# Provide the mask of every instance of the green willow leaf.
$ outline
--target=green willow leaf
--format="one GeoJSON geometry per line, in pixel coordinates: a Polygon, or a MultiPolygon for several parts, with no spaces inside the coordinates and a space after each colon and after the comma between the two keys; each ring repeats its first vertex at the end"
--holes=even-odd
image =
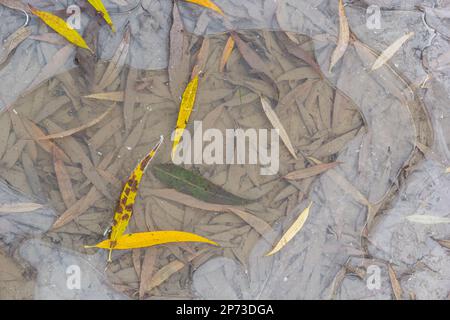
{"type": "Polygon", "coordinates": [[[252,202],[250,201],[239,197],[228,192],[204,178],[198,174],[173,164],[160,164],[153,167],[152,170],[153,174],[162,182],[172,188],[178,191],[192,196],[200,200],[211,203],[230,205],[242,205],[252,202]]]}

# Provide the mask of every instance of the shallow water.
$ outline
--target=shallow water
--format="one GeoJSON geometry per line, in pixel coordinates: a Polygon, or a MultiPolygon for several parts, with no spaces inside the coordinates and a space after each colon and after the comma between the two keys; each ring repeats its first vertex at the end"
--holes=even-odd
{"type": "MultiPolygon", "coordinates": [[[[377,52],[399,37],[389,25],[383,39],[364,29],[361,6],[347,7],[352,30],[358,36],[333,72],[328,71],[337,28],[335,11],[324,2],[313,8],[302,2],[285,1],[277,7],[265,4],[263,11],[247,11],[252,18],[245,23],[238,10],[223,4],[232,17],[228,23],[240,29],[239,36],[248,48],[235,47],[223,72],[218,69],[230,26],[213,21],[210,14],[180,6],[187,32],[183,37],[183,63],[174,69],[151,70],[170,62],[171,47],[159,46],[148,58],[145,43],[139,40],[139,17],[153,19],[151,34],[163,43],[161,34],[170,29],[170,24],[156,32],[157,21],[163,21],[172,8],[162,4],[161,15],[150,15],[142,8],[135,12],[129,59],[106,88],[99,87],[111,57],[124,35],[121,31],[108,46],[104,42],[105,28],[101,28],[100,43],[107,61],[100,60],[93,65],[83,60],[75,66],[72,52],[63,70],[23,94],[0,119],[3,125],[0,138],[4,147],[1,172],[5,203],[36,202],[44,204],[45,208],[27,213],[0,213],[1,246],[0,257],[8,270],[22,270],[2,279],[3,297],[66,298],[220,298],[275,299],[333,298],[352,299],[393,297],[386,265],[392,264],[404,289],[404,296],[444,298],[448,287],[445,251],[435,240],[448,238],[448,225],[417,225],[405,219],[410,214],[431,214],[445,217],[447,179],[444,174],[442,155],[432,157],[429,150],[415,145],[432,147],[436,134],[440,142],[446,126],[438,122],[422,100],[423,92],[415,85],[426,73],[409,54],[424,44],[414,38],[393,62],[391,67],[369,72],[377,52]],[[298,158],[294,158],[280,139],[279,146],[279,170],[273,175],[261,175],[261,164],[197,164],[184,166],[234,194],[255,201],[241,208],[270,225],[275,231],[264,233],[234,214],[213,209],[204,210],[164,197],[166,186],[148,169],[140,188],[128,232],[155,230],[182,230],[203,235],[219,243],[220,248],[192,244],[174,245],[114,252],[113,261],[106,270],[106,252],[82,248],[104,239],[105,230],[111,225],[114,210],[123,184],[134,167],[163,134],[166,139],[153,164],[170,162],[171,143],[169,137],[176,124],[181,94],[195,65],[202,70],[196,106],[186,129],[193,135],[195,121],[202,121],[203,133],[208,129],[269,129],[273,126],[261,107],[260,96],[267,98],[287,132],[298,158]],[[62,163],[70,175],[75,202],[66,200],[55,175],[55,159],[51,149],[35,138],[37,130],[49,134],[79,127],[97,118],[107,110],[111,110],[100,122],[65,138],[52,140],[67,156],[62,163]],[[270,258],[265,255],[311,200],[313,206],[305,227],[279,252],[270,258]],[[339,165],[323,174],[294,181],[283,179],[287,173],[313,165],[308,156],[327,163],[337,161],[339,165]],[[367,281],[374,266],[380,269],[382,283],[377,290],[369,289],[367,281]],[[81,273],[81,290],[72,290],[68,281],[72,272],[81,273]],[[72,219],[55,230],[49,230],[56,219],[70,211],[72,219]],[[298,48],[312,58],[314,65],[299,58],[298,48]],[[167,279],[161,272],[168,268],[172,271],[167,279]],[[427,266],[439,271],[429,276],[427,266]],[[276,25],[285,31],[269,31],[276,25]],[[295,20],[294,13],[305,19],[295,20]]],[[[421,20],[421,12],[402,15],[401,24],[421,20]]],[[[9,106],[16,92],[3,97],[9,106]]],[[[426,36],[426,27],[418,27],[417,33],[426,36]]],[[[47,63],[52,61],[53,49],[47,52],[47,63]]],[[[159,5],[155,0],[144,4],[152,8],[159,5]]],[[[259,4],[244,3],[244,7],[256,8],[259,4]]],[[[8,68],[20,62],[13,57],[8,68]]],[[[5,69],[3,76],[10,74],[13,69],[5,69]]]]}

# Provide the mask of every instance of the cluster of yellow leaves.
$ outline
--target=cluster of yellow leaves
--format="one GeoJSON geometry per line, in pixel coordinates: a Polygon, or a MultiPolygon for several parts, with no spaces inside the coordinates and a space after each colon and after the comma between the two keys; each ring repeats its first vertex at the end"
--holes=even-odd
{"type": "Polygon", "coordinates": [[[109,250],[109,254],[108,261],[111,261],[112,250],[120,250],[133,249],[153,246],[166,243],[187,242],[199,242],[217,245],[217,243],[203,237],[190,233],[178,231],[167,231],[145,232],[129,234],[124,234],[127,228],[133,212],[133,207],[137,194],[138,187],[146,169],[156,154],[163,142],[163,137],[161,136],[160,140],[146,156],[139,163],[133,171],[123,189],[115,212],[113,226],[109,238],[93,246],[84,246],[87,248],[91,248],[95,247],[109,250]]]}

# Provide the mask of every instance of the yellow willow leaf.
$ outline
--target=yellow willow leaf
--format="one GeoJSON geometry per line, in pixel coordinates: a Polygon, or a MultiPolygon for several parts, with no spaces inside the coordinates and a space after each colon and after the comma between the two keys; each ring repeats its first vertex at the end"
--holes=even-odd
{"type": "Polygon", "coordinates": [[[235,42],[232,36],[229,36],[229,37],[225,46],[224,49],[221,59],[220,63],[219,72],[223,72],[231,54],[233,51],[235,44],[235,42]]]}
{"type": "MultiPolygon", "coordinates": [[[[113,224],[109,238],[111,244],[113,245],[117,239],[123,235],[129,223],[133,211],[133,207],[140,182],[146,169],[163,142],[163,136],[161,136],[160,140],[144,159],[143,158],[133,171],[124,187],[120,197],[120,199],[115,212],[113,224]]],[[[108,261],[111,261],[111,251],[113,247],[111,245],[108,261]]]]}
{"type": "Polygon", "coordinates": [[[279,134],[281,138],[281,139],[289,151],[296,160],[297,158],[294,148],[288,135],[285,129],[280,120],[270,105],[270,104],[267,99],[261,97],[261,103],[264,111],[267,117],[274,128],[279,130],[279,134]]]}
{"type": "Polygon", "coordinates": [[[210,0],[184,0],[187,2],[193,3],[210,9],[218,13],[223,16],[224,14],[224,12],[215,4],[210,0]]]}
{"type": "Polygon", "coordinates": [[[331,72],[336,63],[342,58],[345,53],[347,49],[350,38],[350,32],[347,18],[345,12],[343,1],[339,0],[339,26],[340,26],[338,39],[337,46],[332,54],[329,71],[331,72]]]}
{"type": "Polygon", "coordinates": [[[190,81],[185,90],[183,94],[179,112],[175,134],[173,139],[173,143],[172,154],[174,155],[177,147],[180,141],[188,122],[194,106],[196,98],[198,88],[199,76],[197,75],[190,81]]]}
{"type": "Polygon", "coordinates": [[[274,254],[283,248],[303,227],[309,215],[310,209],[312,205],[312,201],[307,208],[302,212],[296,220],[281,238],[277,244],[275,246],[270,252],[265,255],[269,256],[274,254]]]}
{"type": "Polygon", "coordinates": [[[188,242],[195,242],[206,243],[218,246],[217,243],[201,236],[192,233],[177,231],[156,231],[152,232],[147,232],[128,234],[123,235],[115,240],[114,241],[109,239],[101,242],[93,246],[84,246],[87,248],[95,247],[105,249],[122,250],[142,248],[169,243],[188,242]]]}
{"type": "Polygon", "coordinates": [[[403,36],[398,39],[385,50],[377,59],[374,63],[371,69],[373,71],[378,69],[383,66],[386,62],[392,58],[397,51],[401,48],[403,44],[413,36],[414,36],[414,32],[411,32],[403,36]]]}
{"type": "Polygon", "coordinates": [[[115,27],[109,14],[101,0],[88,0],[88,1],[103,17],[106,22],[111,28],[114,33],[115,31],[115,27]]]}
{"type": "Polygon", "coordinates": [[[33,14],[37,16],[46,24],[51,28],[70,42],[82,48],[89,50],[93,54],[94,54],[93,50],[87,45],[85,41],[82,37],[75,29],[71,29],[66,21],[50,13],[42,11],[37,10],[37,9],[30,5],[30,8],[33,14]]]}

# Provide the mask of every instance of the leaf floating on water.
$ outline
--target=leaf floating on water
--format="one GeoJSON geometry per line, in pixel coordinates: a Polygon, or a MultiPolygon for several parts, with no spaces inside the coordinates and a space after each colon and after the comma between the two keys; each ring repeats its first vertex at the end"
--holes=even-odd
{"type": "Polygon", "coordinates": [[[172,156],[174,156],[177,147],[182,137],[184,130],[186,127],[195,104],[196,97],[197,93],[199,80],[199,76],[197,74],[189,83],[184,91],[181,103],[174,137],[173,136],[173,141],[172,156]]]}
{"type": "Polygon", "coordinates": [[[147,232],[128,234],[122,235],[115,240],[107,239],[93,246],[85,246],[85,248],[91,248],[95,247],[104,249],[115,250],[122,250],[142,248],[149,247],[162,244],[184,242],[195,242],[206,243],[218,246],[217,243],[201,236],[192,233],[177,231],[156,231],[152,232],[147,232]]]}
{"type": "Polygon", "coordinates": [[[24,213],[34,211],[43,208],[43,205],[36,203],[17,203],[7,204],[4,203],[0,204],[0,213],[24,213]]]}
{"type": "MultiPolygon", "coordinates": [[[[146,169],[154,157],[163,142],[163,138],[162,135],[160,140],[144,159],[143,158],[133,171],[123,189],[114,217],[114,221],[109,239],[112,244],[122,236],[128,225],[133,212],[133,207],[137,193],[138,188],[146,169]]],[[[111,250],[110,252],[109,261],[111,260],[111,250]]],[[[113,245],[111,245],[110,249],[114,249],[113,245]]]]}
{"type": "Polygon", "coordinates": [[[411,32],[401,37],[395,41],[384,51],[382,53],[377,59],[374,63],[371,69],[373,71],[378,69],[383,66],[386,62],[392,58],[395,54],[402,46],[405,42],[409,40],[416,33],[412,32],[411,32]]]}
{"type": "Polygon", "coordinates": [[[223,72],[228,61],[233,51],[235,44],[235,42],[232,36],[230,36],[227,41],[224,48],[220,63],[219,72],[223,72]]]}
{"type": "Polygon", "coordinates": [[[295,150],[287,133],[285,129],[280,120],[270,105],[270,104],[267,99],[261,97],[261,103],[264,111],[267,117],[274,128],[279,130],[279,133],[282,140],[285,145],[294,158],[297,159],[297,156],[295,150]]]}
{"type": "Polygon", "coordinates": [[[341,164],[341,162],[331,162],[333,163],[328,163],[320,164],[307,168],[291,172],[285,176],[284,177],[285,179],[292,180],[296,180],[309,178],[320,174],[341,164]]]}
{"type": "Polygon", "coordinates": [[[67,137],[91,127],[97,124],[104,119],[106,115],[110,113],[112,109],[110,109],[98,117],[85,124],[79,127],[71,129],[61,132],[37,138],[40,140],[59,139],[62,138],[67,137]]]}
{"type": "Polygon", "coordinates": [[[296,220],[281,238],[279,241],[270,252],[265,255],[269,256],[274,254],[282,249],[303,227],[309,215],[310,210],[312,205],[312,201],[307,208],[302,212],[296,220]]]}
{"type": "Polygon", "coordinates": [[[211,203],[227,205],[241,205],[249,203],[250,201],[239,197],[228,192],[199,175],[182,167],[172,164],[160,164],[154,166],[152,169],[153,174],[162,182],[182,193],[190,195],[200,200],[211,203]]]}
{"type": "Polygon", "coordinates": [[[329,72],[331,72],[336,63],[342,58],[346,51],[349,43],[350,37],[350,33],[348,21],[346,16],[345,9],[343,4],[343,0],[339,0],[339,33],[337,45],[332,55],[330,65],[329,72]]]}
{"type": "Polygon", "coordinates": [[[214,3],[210,0],[184,0],[184,1],[199,5],[210,9],[218,13],[223,16],[224,14],[224,12],[214,3]]]}
{"type": "Polygon", "coordinates": [[[397,300],[401,300],[402,298],[403,291],[395,273],[394,269],[392,268],[391,264],[388,264],[388,271],[391,284],[395,299],[397,300]]]}
{"type": "Polygon", "coordinates": [[[439,217],[435,216],[427,215],[411,215],[406,217],[407,220],[411,222],[416,223],[428,225],[441,224],[445,224],[450,223],[450,218],[439,217]]]}
{"type": "Polygon", "coordinates": [[[37,9],[30,5],[30,8],[33,14],[37,16],[47,25],[65,38],[70,42],[82,48],[89,50],[93,55],[94,53],[91,48],[89,48],[85,41],[79,33],[74,29],[70,29],[66,21],[48,12],[41,11],[37,9]]]}
{"type": "Polygon", "coordinates": [[[114,33],[115,31],[115,27],[109,14],[101,0],[88,0],[88,1],[102,16],[106,22],[111,28],[114,33]]]}

